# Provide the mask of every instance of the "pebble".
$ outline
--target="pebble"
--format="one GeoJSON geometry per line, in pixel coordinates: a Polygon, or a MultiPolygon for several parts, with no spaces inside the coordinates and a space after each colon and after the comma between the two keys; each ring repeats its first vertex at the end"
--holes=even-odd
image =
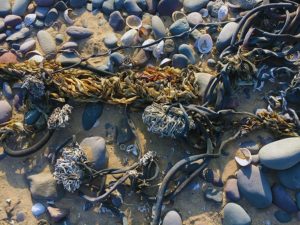
{"type": "Polygon", "coordinates": [[[239,189],[241,196],[245,198],[251,205],[257,208],[265,208],[271,205],[272,203],[272,194],[270,186],[265,176],[260,170],[259,168],[253,165],[250,165],[246,167],[242,167],[237,173],[237,181],[239,189]]]}
{"type": "Polygon", "coordinates": [[[4,17],[10,13],[11,11],[11,9],[10,0],[1,0],[0,3],[0,17],[4,17]]]}
{"type": "Polygon", "coordinates": [[[64,42],[64,35],[62,34],[57,34],[55,37],[55,39],[56,43],[60,44],[64,42]]]}
{"type": "Polygon", "coordinates": [[[191,12],[193,13],[189,13],[187,16],[187,20],[190,26],[193,27],[203,22],[203,19],[200,13],[198,12],[191,12]]]}
{"type": "Polygon", "coordinates": [[[67,217],[70,212],[70,210],[68,209],[64,209],[56,208],[49,206],[48,205],[47,210],[52,220],[57,223],[58,222],[62,220],[67,217]]]}
{"type": "Polygon", "coordinates": [[[70,0],[70,3],[71,7],[75,8],[79,8],[83,7],[87,4],[87,0],[70,0]]]}
{"type": "Polygon", "coordinates": [[[178,35],[189,30],[190,29],[188,21],[184,18],[182,19],[180,19],[176,21],[170,26],[169,30],[172,35],[178,35]]]}
{"type": "Polygon", "coordinates": [[[67,42],[63,44],[61,48],[62,50],[69,49],[77,49],[78,48],[78,44],[75,42],[67,42]]]}
{"type": "Polygon", "coordinates": [[[25,221],[25,219],[26,217],[24,212],[17,212],[16,215],[16,221],[19,223],[25,221]]]}
{"type": "Polygon", "coordinates": [[[36,45],[36,41],[33,39],[27,39],[29,40],[24,40],[26,41],[22,44],[21,45],[19,51],[23,53],[24,54],[30,51],[35,49],[36,45]]]}
{"type": "Polygon", "coordinates": [[[237,179],[231,178],[227,180],[224,188],[224,191],[228,200],[235,202],[239,201],[241,199],[237,183],[237,179]]]}
{"type": "Polygon", "coordinates": [[[104,169],[107,165],[108,161],[108,157],[106,148],[105,139],[99,136],[93,136],[95,137],[90,137],[83,139],[80,145],[87,156],[88,161],[92,164],[93,169],[98,170],[104,169]]]}
{"type": "Polygon", "coordinates": [[[84,129],[86,131],[91,129],[102,114],[104,106],[103,105],[101,102],[92,102],[86,104],[84,110],[82,117],[82,125],[84,129]]]}
{"type": "Polygon", "coordinates": [[[157,10],[159,14],[159,16],[171,16],[173,12],[182,8],[182,2],[179,0],[162,0],[158,2],[157,10]]]}
{"type": "Polygon", "coordinates": [[[166,41],[165,39],[164,46],[164,50],[163,48],[164,53],[168,54],[174,52],[175,50],[175,44],[173,40],[171,39],[167,39],[166,41]]]}
{"type": "Polygon", "coordinates": [[[71,37],[77,40],[82,39],[84,39],[89,37],[94,34],[93,33],[90,29],[83,27],[75,26],[71,26],[67,28],[66,33],[71,37]]]}
{"type": "Polygon", "coordinates": [[[207,9],[209,14],[213,17],[217,18],[218,16],[218,12],[221,7],[222,6],[224,5],[223,1],[210,1],[207,5],[207,9]]]}
{"type": "Polygon", "coordinates": [[[46,209],[44,205],[40,203],[37,203],[33,205],[32,208],[32,214],[36,217],[38,217],[45,213],[46,209]]]}
{"type": "Polygon", "coordinates": [[[295,190],[299,190],[300,188],[300,163],[299,163],[294,166],[286,170],[278,171],[278,177],[280,181],[281,184],[290,189],[295,190]]]}
{"type": "Polygon", "coordinates": [[[223,199],[223,195],[222,191],[220,191],[212,187],[209,187],[205,190],[204,195],[205,193],[205,198],[209,200],[211,200],[217,203],[222,203],[223,199]]]}
{"type": "Polygon", "coordinates": [[[45,7],[50,6],[54,4],[54,0],[35,0],[36,4],[39,6],[44,6],[45,7]]]}
{"type": "Polygon", "coordinates": [[[21,30],[14,33],[7,38],[6,41],[9,42],[17,41],[23,39],[27,37],[31,34],[30,30],[26,27],[24,28],[21,29],[21,30]]]}
{"type": "Polygon", "coordinates": [[[278,141],[273,142],[262,147],[259,152],[260,161],[262,165],[268,168],[274,169],[277,170],[284,170],[289,168],[297,164],[300,160],[300,137],[294,137],[292,138],[288,138],[282,139],[278,141]]]}
{"type": "Polygon", "coordinates": [[[7,27],[14,27],[22,22],[22,18],[20,16],[14,15],[8,15],[4,18],[4,22],[7,27]]]}
{"type": "Polygon", "coordinates": [[[51,172],[49,166],[47,166],[40,172],[27,176],[28,184],[29,182],[29,187],[31,194],[32,198],[35,200],[56,200],[60,199],[63,195],[63,190],[58,185],[51,172]]]}
{"type": "Polygon", "coordinates": [[[107,48],[111,49],[117,46],[118,40],[118,39],[114,33],[110,33],[106,34],[103,40],[104,43],[107,48]]]}
{"type": "Polygon", "coordinates": [[[231,39],[233,34],[236,30],[238,26],[238,24],[234,22],[230,22],[226,24],[221,31],[216,42],[216,46],[218,51],[221,52],[227,47],[230,45],[231,39]]]}
{"type": "Polygon", "coordinates": [[[119,121],[117,128],[117,143],[118,145],[127,143],[128,142],[132,140],[134,136],[130,127],[128,124],[127,119],[123,118],[119,121]]]}
{"type": "Polygon", "coordinates": [[[25,13],[31,0],[15,0],[13,5],[12,8],[12,14],[22,16],[24,16],[25,13]]]}
{"type": "Polygon", "coordinates": [[[39,19],[43,20],[47,15],[50,9],[49,7],[37,7],[35,11],[36,17],[39,19]]]}
{"type": "Polygon", "coordinates": [[[235,203],[227,203],[224,208],[224,212],[223,225],[250,225],[251,223],[251,219],[250,217],[244,209],[239,205],[235,203]]]}
{"type": "Polygon", "coordinates": [[[76,52],[71,51],[69,52],[64,52],[60,54],[59,53],[57,57],[56,58],[56,62],[57,62],[63,65],[64,66],[68,66],[73,65],[79,63],[80,63],[81,59],[79,58],[78,54],[74,53],[76,52]]]}
{"type": "Polygon", "coordinates": [[[16,63],[18,62],[17,57],[14,53],[10,52],[7,52],[3,54],[0,57],[0,63],[16,63]]]}
{"type": "Polygon", "coordinates": [[[280,210],[277,210],[274,214],[275,218],[281,223],[287,223],[291,221],[292,219],[292,218],[289,214],[284,211],[280,210]]]}
{"type": "Polygon", "coordinates": [[[209,0],[184,0],[183,2],[184,10],[187,12],[199,12],[201,9],[206,7],[209,2],[209,0]]]}
{"type": "Polygon", "coordinates": [[[12,115],[12,108],[9,103],[5,100],[0,100],[0,124],[7,122],[11,119],[12,115]]]}
{"type": "Polygon", "coordinates": [[[111,54],[109,59],[113,66],[119,66],[123,64],[125,57],[124,55],[118,52],[115,52],[111,54]]]}
{"type": "Polygon", "coordinates": [[[3,95],[4,95],[6,99],[10,100],[13,99],[14,95],[13,97],[13,92],[9,84],[10,83],[5,82],[4,81],[2,85],[2,89],[3,95]]]}
{"type": "Polygon", "coordinates": [[[34,27],[38,29],[43,29],[44,27],[44,22],[41,20],[37,19],[34,23],[34,27]]]}
{"type": "Polygon", "coordinates": [[[128,31],[121,37],[121,42],[123,46],[130,46],[136,43],[136,36],[138,35],[138,31],[134,29],[132,29],[128,31]]]}
{"type": "Polygon", "coordinates": [[[178,49],[178,51],[179,53],[184,55],[189,59],[189,63],[191,64],[195,64],[196,62],[195,54],[192,48],[193,47],[188,46],[190,45],[185,44],[181,44],[178,49]]]}
{"type": "Polygon", "coordinates": [[[24,23],[26,27],[27,25],[27,27],[32,25],[35,21],[37,17],[37,15],[35,14],[27,14],[24,19],[24,23]]]}
{"type": "Polygon", "coordinates": [[[102,12],[107,15],[109,15],[115,10],[114,7],[114,0],[108,0],[104,2],[102,6],[102,12]]]}
{"type": "Polygon", "coordinates": [[[26,125],[32,125],[37,122],[41,115],[41,113],[37,110],[31,110],[27,112],[26,111],[24,121],[26,125]]]}
{"type": "Polygon", "coordinates": [[[148,62],[150,58],[150,56],[148,52],[143,49],[138,50],[133,56],[132,59],[133,64],[137,66],[145,66],[148,62]]]}
{"type": "Polygon", "coordinates": [[[92,0],[92,8],[93,10],[97,9],[101,9],[101,8],[103,4],[104,0],[92,0]]]}
{"type": "Polygon", "coordinates": [[[217,64],[217,62],[213,59],[211,58],[207,60],[207,65],[211,68],[215,68],[215,67],[217,64]]]}
{"type": "Polygon", "coordinates": [[[166,30],[165,26],[163,22],[159,17],[155,15],[156,16],[153,16],[151,21],[152,23],[152,29],[155,39],[159,39],[166,36],[166,30]]]}
{"type": "Polygon", "coordinates": [[[114,11],[114,12],[110,14],[109,21],[110,26],[116,31],[120,31],[124,29],[125,25],[125,21],[120,12],[118,11],[114,11]]]}
{"type": "Polygon", "coordinates": [[[176,68],[184,68],[188,66],[189,60],[185,55],[181,54],[174,54],[172,58],[172,66],[176,68]]]}
{"type": "Polygon", "coordinates": [[[272,188],[273,203],[278,207],[288,213],[296,213],[298,210],[296,203],[294,201],[291,197],[281,185],[275,184],[272,188]]]}
{"type": "Polygon", "coordinates": [[[163,220],[162,225],[182,225],[182,221],[181,217],[178,212],[177,212],[173,210],[171,211],[170,211],[164,216],[163,220]]]}
{"type": "Polygon", "coordinates": [[[37,33],[37,38],[40,46],[45,55],[51,55],[56,53],[56,44],[54,39],[50,33],[45,30],[42,30],[37,33]]]}
{"type": "Polygon", "coordinates": [[[124,8],[129,15],[134,15],[139,16],[141,15],[143,11],[138,5],[136,1],[137,0],[125,0],[124,3],[124,8]]]}
{"type": "Polygon", "coordinates": [[[158,0],[146,0],[147,4],[148,10],[149,13],[154,14],[156,13],[157,6],[158,4],[158,0]]]}

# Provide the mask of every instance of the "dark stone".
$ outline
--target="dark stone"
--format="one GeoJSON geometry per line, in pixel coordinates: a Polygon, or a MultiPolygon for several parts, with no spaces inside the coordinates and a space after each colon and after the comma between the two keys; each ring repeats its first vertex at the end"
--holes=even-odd
{"type": "Polygon", "coordinates": [[[190,28],[188,21],[184,18],[182,19],[180,19],[176,21],[170,26],[169,30],[172,35],[178,35],[183,33],[189,30],[190,28]]]}
{"type": "Polygon", "coordinates": [[[229,199],[231,201],[236,202],[240,200],[240,195],[239,190],[237,184],[237,179],[229,178],[231,179],[228,179],[225,185],[224,190],[225,193],[228,200],[229,199]]]}
{"type": "Polygon", "coordinates": [[[118,125],[117,130],[117,143],[118,145],[123,144],[130,141],[134,136],[129,125],[127,121],[128,120],[124,118],[122,119],[121,119],[118,125]]]}
{"type": "Polygon", "coordinates": [[[278,174],[279,179],[281,184],[282,184],[286,187],[293,190],[300,190],[300,163],[299,163],[294,166],[286,170],[279,171],[278,174]]]}
{"type": "Polygon", "coordinates": [[[182,8],[182,4],[180,0],[162,0],[158,2],[157,10],[160,16],[171,16],[173,12],[182,8]]]}
{"type": "Polygon", "coordinates": [[[43,20],[47,15],[50,9],[49,7],[37,7],[35,11],[35,13],[38,19],[39,19],[43,20]]]}
{"type": "Polygon", "coordinates": [[[124,7],[126,11],[129,15],[134,15],[139,16],[141,15],[143,11],[138,5],[136,1],[137,0],[125,0],[124,3],[124,7]]]}
{"type": "Polygon", "coordinates": [[[80,8],[84,7],[87,3],[87,0],[70,0],[70,3],[71,7],[76,8],[80,8]]]}
{"type": "Polygon", "coordinates": [[[292,218],[289,214],[284,211],[280,210],[279,210],[275,212],[274,215],[277,220],[281,223],[287,223],[291,221],[292,219],[292,218]]]}
{"type": "Polygon", "coordinates": [[[87,103],[84,110],[82,118],[82,125],[84,129],[85,130],[89,130],[91,129],[102,114],[104,106],[103,105],[101,102],[97,102],[95,103],[87,103]]]}
{"type": "Polygon", "coordinates": [[[41,115],[41,113],[37,110],[32,110],[28,111],[25,115],[25,116],[24,120],[26,125],[32,125],[37,122],[41,115]]]}
{"type": "Polygon", "coordinates": [[[47,6],[52,6],[54,4],[54,0],[35,0],[35,1],[38,6],[49,7],[47,6]]]}
{"type": "Polygon", "coordinates": [[[172,59],[172,63],[173,67],[178,68],[184,68],[188,66],[189,59],[184,55],[182,54],[174,54],[172,59]]]}
{"type": "Polygon", "coordinates": [[[116,31],[120,31],[124,29],[125,25],[125,21],[120,12],[118,11],[114,11],[114,12],[110,14],[109,21],[110,26],[116,31]]]}
{"type": "Polygon", "coordinates": [[[75,26],[71,26],[67,28],[66,33],[71,37],[75,39],[84,39],[89,37],[94,34],[93,33],[90,29],[83,27],[75,26]]]}
{"type": "Polygon", "coordinates": [[[184,0],[183,2],[184,10],[187,12],[199,12],[201,9],[206,7],[209,2],[209,0],[184,0]]]}
{"type": "Polygon", "coordinates": [[[294,213],[298,211],[296,204],[294,201],[286,191],[281,185],[275,184],[272,188],[273,203],[281,209],[287,212],[288,213],[294,213]]]}

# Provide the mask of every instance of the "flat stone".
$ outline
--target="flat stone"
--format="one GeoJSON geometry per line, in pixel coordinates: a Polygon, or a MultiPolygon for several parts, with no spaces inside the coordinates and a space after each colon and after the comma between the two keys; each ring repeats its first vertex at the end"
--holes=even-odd
{"type": "Polygon", "coordinates": [[[106,168],[108,163],[108,157],[106,148],[105,139],[99,136],[93,136],[95,137],[90,137],[83,139],[80,145],[84,151],[87,156],[88,161],[92,164],[92,167],[96,170],[100,170],[106,168]]]}
{"type": "Polygon", "coordinates": [[[11,10],[10,0],[9,2],[9,0],[1,0],[0,3],[0,17],[4,17],[9,14],[10,14],[11,10]]]}
{"type": "Polygon", "coordinates": [[[111,49],[117,46],[118,40],[118,39],[114,33],[110,33],[106,34],[103,40],[104,43],[107,48],[111,49]]]}
{"type": "Polygon", "coordinates": [[[15,54],[11,52],[7,52],[3,54],[0,57],[0,63],[5,63],[3,64],[10,63],[16,63],[18,62],[16,54],[15,54]]]}
{"type": "Polygon", "coordinates": [[[94,103],[87,103],[84,109],[84,111],[82,117],[82,125],[83,127],[86,131],[91,129],[102,114],[104,106],[103,105],[101,102],[96,102],[94,103]]]}
{"type": "Polygon", "coordinates": [[[152,19],[152,28],[155,39],[159,39],[166,36],[166,29],[164,24],[162,20],[157,16],[153,16],[152,19]]]}
{"type": "Polygon", "coordinates": [[[209,0],[184,0],[183,2],[184,10],[187,12],[199,12],[201,9],[206,7],[209,2],[209,0]]]}
{"type": "Polygon", "coordinates": [[[219,34],[216,44],[217,49],[220,53],[221,52],[227,47],[230,45],[231,39],[238,26],[238,23],[232,22],[228,22],[223,28],[219,34]]]}
{"type": "Polygon", "coordinates": [[[182,225],[182,221],[181,217],[178,212],[171,210],[173,211],[169,211],[165,216],[163,220],[162,225],[182,225]]]}
{"type": "Polygon", "coordinates": [[[25,13],[31,0],[15,0],[12,8],[12,14],[22,16],[24,16],[25,13]]]}
{"type": "Polygon", "coordinates": [[[29,36],[31,32],[30,31],[27,27],[23,28],[21,30],[14,33],[7,38],[6,41],[9,42],[17,41],[25,38],[29,36]]]}
{"type": "Polygon", "coordinates": [[[28,52],[29,51],[34,50],[36,46],[36,41],[33,39],[28,39],[30,40],[26,40],[23,44],[22,43],[19,50],[24,54],[28,52]]]}
{"type": "Polygon", "coordinates": [[[188,21],[184,18],[182,19],[180,19],[176,21],[170,26],[169,30],[172,35],[178,35],[185,32],[189,30],[190,28],[188,21]]]}
{"type": "Polygon", "coordinates": [[[39,44],[41,48],[45,54],[46,55],[56,54],[56,44],[54,39],[50,33],[44,30],[42,30],[37,33],[37,37],[39,44]]]}
{"type": "Polygon", "coordinates": [[[292,219],[292,218],[289,214],[284,211],[280,210],[279,210],[275,212],[274,215],[277,220],[281,223],[289,223],[292,219]]]}
{"type": "Polygon", "coordinates": [[[137,0],[125,0],[124,3],[124,8],[129,15],[134,15],[138,16],[142,14],[143,10],[139,7],[136,1],[137,0]]]}
{"type": "Polygon", "coordinates": [[[182,4],[180,0],[162,0],[158,2],[157,10],[160,16],[171,16],[173,12],[182,8],[182,4]]]}
{"type": "Polygon", "coordinates": [[[250,165],[246,167],[242,167],[237,173],[237,181],[239,189],[241,196],[245,198],[251,205],[257,208],[266,208],[272,204],[272,194],[270,186],[265,176],[260,170],[259,168],[253,165],[250,165]]]}
{"type": "Polygon", "coordinates": [[[14,27],[22,22],[22,18],[20,16],[14,15],[7,15],[4,19],[5,25],[8,27],[14,27]]]}
{"type": "Polygon", "coordinates": [[[251,219],[250,217],[244,209],[239,205],[235,203],[227,203],[224,208],[224,212],[223,225],[250,225],[251,223],[251,219]]]}
{"type": "Polygon", "coordinates": [[[187,66],[189,62],[189,60],[185,55],[181,54],[174,54],[172,58],[172,63],[173,67],[178,68],[183,68],[187,67],[187,66]]]}
{"type": "Polygon", "coordinates": [[[71,37],[75,39],[84,39],[89,37],[94,34],[93,33],[90,29],[83,27],[75,26],[71,26],[67,28],[66,33],[71,37]]]}
{"type": "Polygon", "coordinates": [[[192,48],[192,47],[186,44],[181,44],[178,49],[178,51],[179,53],[184,55],[189,59],[189,63],[191,64],[195,64],[196,62],[195,53],[192,48]]]}
{"type": "Polygon", "coordinates": [[[80,63],[81,60],[76,53],[72,52],[64,52],[60,54],[59,53],[57,57],[56,58],[56,62],[62,64],[64,66],[68,66],[73,65],[79,63],[80,63]]]}
{"type": "Polygon", "coordinates": [[[286,170],[278,171],[278,177],[280,181],[281,184],[290,189],[295,190],[300,190],[300,163],[299,163],[294,166],[286,170]]]}
{"type": "Polygon", "coordinates": [[[260,161],[262,165],[268,168],[274,169],[277,170],[284,170],[290,168],[300,162],[300,137],[294,137],[292,138],[287,138],[277,141],[273,142],[262,147],[259,152],[260,161]]]}
{"type": "Polygon", "coordinates": [[[11,119],[12,115],[12,108],[9,103],[5,100],[0,100],[0,124],[7,122],[11,119]]]}
{"type": "Polygon", "coordinates": [[[77,49],[78,48],[78,44],[75,42],[67,42],[63,44],[61,48],[62,50],[69,49],[77,49]]]}
{"type": "Polygon", "coordinates": [[[116,31],[120,31],[124,29],[125,25],[125,21],[120,12],[118,11],[114,11],[114,12],[110,14],[109,21],[110,26],[116,31]]]}
{"type": "Polygon", "coordinates": [[[35,11],[35,13],[38,19],[44,19],[47,15],[50,9],[49,7],[37,7],[35,11]]]}
{"type": "Polygon", "coordinates": [[[202,15],[198,12],[191,12],[193,13],[189,13],[187,16],[187,20],[191,27],[193,27],[203,22],[203,20],[202,15]]]}
{"type": "Polygon", "coordinates": [[[224,191],[228,200],[235,202],[239,201],[241,197],[240,196],[239,190],[237,184],[237,179],[235,179],[231,178],[227,180],[224,188],[224,191]]]}
{"type": "Polygon", "coordinates": [[[125,57],[124,55],[118,52],[115,52],[111,54],[109,59],[113,66],[119,66],[123,64],[125,57]]]}
{"type": "Polygon", "coordinates": [[[292,199],[291,197],[281,185],[275,184],[272,188],[273,203],[281,209],[288,213],[296,213],[298,210],[296,203],[292,199]]]}

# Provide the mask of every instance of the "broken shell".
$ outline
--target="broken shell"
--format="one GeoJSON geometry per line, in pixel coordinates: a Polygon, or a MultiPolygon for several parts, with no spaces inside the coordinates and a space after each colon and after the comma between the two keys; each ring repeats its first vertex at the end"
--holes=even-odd
{"type": "Polygon", "coordinates": [[[126,18],[126,22],[127,26],[131,28],[132,29],[134,29],[139,30],[142,26],[142,21],[139,17],[134,15],[131,15],[126,18]]]}
{"type": "Polygon", "coordinates": [[[252,159],[251,153],[249,149],[245,148],[239,148],[236,153],[235,159],[238,164],[243,167],[249,165],[251,163],[252,159]]]}
{"type": "Polygon", "coordinates": [[[69,13],[70,13],[74,10],[70,9],[67,9],[65,10],[63,15],[64,19],[68,25],[70,25],[74,24],[75,21],[70,17],[69,13]]]}
{"type": "Polygon", "coordinates": [[[223,21],[227,19],[228,15],[228,7],[225,5],[223,5],[219,8],[218,13],[218,19],[219,21],[223,21]]]}
{"type": "Polygon", "coordinates": [[[164,51],[163,52],[164,48],[164,41],[162,41],[164,40],[160,41],[154,49],[153,52],[153,56],[157,59],[158,59],[163,55],[164,51]]]}
{"type": "Polygon", "coordinates": [[[196,44],[195,42],[196,47],[200,53],[205,54],[209,53],[212,49],[213,46],[213,42],[211,36],[208,34],[204,34],[202,35],[197,39],[196,44]]]}
{"type": "Polygon", "coordinates": [[[164,58],[161,62],[159,66],[162,67],[169,66],[171,64],[172,60],[169,58],[164,58]]]}
{"type": "MultiPolygon", "coordinates": [[[[148,39],[144,41],[142,45],[143,46],[145,46],[153,43],[154,42],[156,41],[153,39],[148,39]]],[[[144,48],[142,48],[146,51],[153,51],[155,49],[156,45],[155,44],[144,48]]]]}
{"type": "Polygon", "coordinates": [[[37,17],[37,15],[35,14],[27,14],[24,19],[24,23],[26,27],[27,25],[27,27],[33,24],[35,21],[37,17]]]}
{"type": "Polygon", "coordinates": [[[179,11],[176,11],[172,13],[172,18],[173,22],[174,22],[180,19],[186,18],[186,16],[183,12],[179,11]]]}

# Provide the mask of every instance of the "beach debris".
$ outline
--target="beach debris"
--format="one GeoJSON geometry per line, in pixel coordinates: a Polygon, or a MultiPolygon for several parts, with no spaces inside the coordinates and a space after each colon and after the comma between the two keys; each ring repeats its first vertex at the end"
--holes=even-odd
{"type": "Polygon", "coordinates": [[[235,160],[239,165],[243,167],[246,166],[247,166],[251,163],[252,159],[251,152],[246,148],[239,148],[236,153],[235,160]]]}

